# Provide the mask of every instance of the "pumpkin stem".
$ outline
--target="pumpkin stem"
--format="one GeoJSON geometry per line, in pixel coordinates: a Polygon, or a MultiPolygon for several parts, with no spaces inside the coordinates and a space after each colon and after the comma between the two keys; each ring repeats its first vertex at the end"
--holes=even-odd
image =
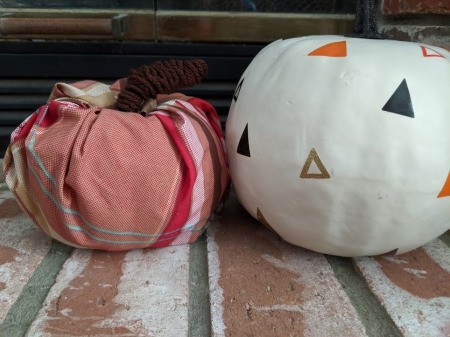
{"type": "Polygon", "coordinates": [[[386,35],[378,33],[376,13],[376,0],[356,0],[356,11],[355,24],[352,36],[361,38],[372,39],[386,39],[386,35]]]}
{"type": "Polygon", "coordinates": [[[201,60],[168,60],[166,61],[157,61],[149,65],[144,65],[131,71],[131,73],[128,77],[126,86],[118,96],[116,104],[116,109],[122,111],[136,112],[140,113],[148,101],[156,98],[158,94],[171,94],[176,90],[181,88],[190,87],[201,82],[202,78],[207,74],[208,67],[205,61],[201,60]]]}

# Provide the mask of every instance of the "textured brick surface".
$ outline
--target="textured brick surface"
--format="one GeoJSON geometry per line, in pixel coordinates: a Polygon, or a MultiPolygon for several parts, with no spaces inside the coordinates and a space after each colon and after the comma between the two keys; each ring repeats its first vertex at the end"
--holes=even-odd
{"type": "Polygon", "coordinates": [[[384,14],[403,14],[407,13],[418,14],[450,14],[450,1],[446,0],[384,0],[382,8],[384,14]]]}
{"type": "MultiPolygon", "coordinates": [[[[367,297],[352,301],[343,290],[347,287],[351,291],[359,286],[355,280],[340,283],[324,255],[311,252],[282,242],[276,235],[260,225],[233,201],[226,208],[218,224],[209,229],[208,246],[213,336],[371,336],[386,335],[378,329],[389,319],[396,327],[388,336],[450,336],[450,248],[438,238],[425,246],[403,255],[371,258],[343,259],[351,261],[368,287],[368,292],[357,292],[352,296],[367,297]],[[386,317],[371,314],[374,307],[368,298],[373,296],[385,312],[386,317]],[[357,308],[359,302],[367,304],[365,308],[357,308]]],[[[340,279],[345,280],[347,275],[341,275],[340,279]]]]}
{"type": "Polygon", "coordinates": [[[386,35],[389,39],[419,42],[431,45],[450,49],[450,0],[384,0],[381,6],[382,16],[379,27],[381,32],[386,35]]]}
{"type": "MultiPolygon", "coordinates": [[[[409,24],[398,24],[393,23],[385,24],[380,27],[380,31],[387,35],[392,40],[413,41],[423,43],[434,46],[450,49],[450,25],[444,26],[445,25],[438,25],[428,26],[409,24]]],[[[450,17],[447,21],[450,23],[450,17]]]]}
{"type": "Polygon", "coordinates": [[[6,314],[20,294],[23,288],[27,283],[36,268],[47,253],[52,242],[24,215],[9,191],[4,190],[0,192],[0,324],[5,318],[6,314]]]}
{"type": "Polygon", "coordinates": [[[450,336],[450,249],[441,240],[436,240],[422,247],[403,255],[356,259],[357,267],[365,278],[370,287],[384,305],[394,321],[405,336],[425,336],[429,337],[438,336],[450,336]]]}
{"type": "Polygon", "coordinates": [[[179,246],[171,248],[154,250],[139,250],[118,253],[84,250],[75,250],[74,254],[67,260],[57,280],[29,332],[27,336],[65,336],[164,336],[171,337],[186,336],[188,327],[188,246],[179,246]]]}
{"type": "Polygon", "coordinates": [[[70,255],[70,250],[53,270],[57,280],[42,277],[56,259],[49,257],[60,254],[62,245],[55,245],[24,216],[9,192],[0,190],[0,336],[11,337],[26,335],[30,337],[113,336],[125,337],[140,336],[183,337],[255,336],[388,337],[446,337],[450,335],[450,232],[424,246],[403,255],[352,259],[332,257],[312,252],[288,244],[249,216],[232,196],[215,222],[208,228],[207,241],[195,246],[179,246],[153,250],[138,250],[116,253],[76,249],[70,255]],[[28,310],[27,303],[36,297],[33,291],[40,287],[39,280],[43,280],[42,288],[47,287],[35,311],[28,310]]]}
{"type": "Polygon", "coordinates": [[[275,235],[250,217],[235,201],[231,201],[223,213],[221,224],[210,229],[208,243],[212,306],[213,336],[366,336],[364,328],[348,298],[323,255],[299,248],[282,241],[275,235]]]}

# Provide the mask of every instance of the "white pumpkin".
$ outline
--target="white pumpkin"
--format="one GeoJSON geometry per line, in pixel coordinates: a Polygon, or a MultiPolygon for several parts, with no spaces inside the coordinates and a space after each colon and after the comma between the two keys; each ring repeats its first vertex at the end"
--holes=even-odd
{"type": "Polygon", "coordinates": [[[226,138],[232,182],[238,198],[247,211],[290,243],[323,253],[345,256],[354,256],[404,253],[435,238],[450,228],[450,53],[444,49],[415,43],[384,40],[370,40],[337,36],[313,36],[281,40],[271,43],[258,54],[244,72],[235,91],[226,126],[226,138]]]}

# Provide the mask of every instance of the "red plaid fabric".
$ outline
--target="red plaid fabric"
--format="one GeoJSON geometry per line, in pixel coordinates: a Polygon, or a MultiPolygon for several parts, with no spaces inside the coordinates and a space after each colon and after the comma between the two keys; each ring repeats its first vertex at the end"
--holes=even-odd
{"type": "Polygon", "coordinates": [[[174,100],[163,103],[144,117],[135,113],[124,113],[112,109],[123,81],[119,81],[111,86],[91,81],[83,81],[71,85],[60,83],[56,85],[47,104],[41,107],[14,131],[4,159],[4,174],[8,185],[25,211],[49,236],[72,246],[115,251],[149,247],[160,247],[192,242],[201,234],[208,222],[209,217],[218,205],[228,184],[228,176],[222,132],[217,114],[213,107],[205,101],[195,98],[186,101],[174,100]]]}

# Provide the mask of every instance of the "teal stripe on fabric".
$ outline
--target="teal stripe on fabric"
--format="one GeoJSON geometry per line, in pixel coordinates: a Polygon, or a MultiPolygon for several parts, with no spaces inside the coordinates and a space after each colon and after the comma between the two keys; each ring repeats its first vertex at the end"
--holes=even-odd
{"type": "Polygon", "coordinates": [[[46,169],[42,161],[38,156],[33,149],[35,138],[34,133],[27,147],[32,155],[34,159],[38,165],[41,169],[45,176],[49,179],[53,186],[57,186],[56,180],[46,169]]]}
{"type": "MultiPolygon", "coordinates": [[[[97,241],[114,244],[151,244],[155,241],[154,238],[159,238],[158,241],[163,241],[160,236],[167,236],[182,231],[189,231],[194,232],[204,230],[205,226],[198,228],[192,228],[197,224],[191,223],[187,223],[180,230],[176,230],[160,234],[151,234],[133,231],[118,231],[105,229],[97,226],[87,221],[79,211],[66,207],[59,202],[45,186],[36,170],[30,165],[28,165],[29,170],[32,172],[42,191],[59,210],[67,214],[78,217],[90,230],[101,233],[116,236],[131,236],[149,238],[151,240],[131,241],[115,241],[101,238],[91,233],[87,230],[78,226],[69,224],[65,224],[69,229],[84,233],[92,239],[97,241]]],[[[27,147],[42,172],[51,182],[56,187],[57,185],[56,180],[46,168],[42,160],[34,148],[36,137],[36,128],[34,127],[30,141],[27,147]]],[[[41,121],[45,117],[44,113],[40,120],[41,121]]],[[[199,222],[204,221],[208,219],[200,219],[199,222]]]]}
{"type": "MultiPolygon", "coordinates": [[[[136,241],[120,241],[104,239],[96,236],[92,234],[83,228],[78,226],[66,223],[64,223],[65,226],[71,230],[79,232],[81,232],[90,238],[96,241],[105,243],[118,245],[135,244],[144,244],[148,245],[153,244],[156,238],[152,240],[136,241]]],[[[154,236],[158,236],[156,235],[151,235],[154,236]]]]}
{"type": "Polygon", "coordinates": [[[36,171],[30,166],[29,167],[30,171],[32,172],[36,179],[41,189],[47,196],[55,205],[58,209],[67,214],[73,215],[79,217],[85,225],[94,230],[102,233],[121,236],[134,236],[149,237],[150,235],[146,233],[138,232],[125,232],[109,230],[102,228],[96,226],[90,223],[77,211],[66,207],[59,203],[53,196],[45,187],[41,181],[36,171]]]}
{"type": "Polygon", "coordinates": [[[182,228],[184,230],[190,230],[198,224],[198,222],[204,221],[209,219],[209,217],[205,219],[200,219],[199,221],[195,223],[196,222],[189,222],[185,224],[182,228]]]}
{"type": "MultiPolygon", "coordinates": [[[[55,205],[58,209],[67,214],[73,215],[79,217],[84,224],[93,230],[103,233],[108,234],[122,236],[129,236],[152,237],[149,234],[141,232],[126,232],[109,230],[98,227],[90,223],[77,211],[73,209],[68,208],[64,206],[56,200],[53,196],[46,188],[42,182],[39,176],[32,166],[28,165],[29,170],[32,172],[38,183],[41,189],[47,196],[55,205]]],[[[45,167],[41,159],[34,149],[35,141],[36,131],[35,128],[32,132],[32,136],[30,141],[27,146],[30,152],[44,174],[52,183],[56,188],[56,180],[45,167]]]]}
{"type": "MultiPolygon", "coordinates": [[[[29,143],[27,146],[30,152],[34,159],[37,163],[46,177],[47,177],[56,188],[57,185],[56,180],[51,174],[45,167],[41,159],[38,155],[34,150],[35,141],[36,137],[36,129],[37,127],[35,123],[31,131],[31,135],[32,135],[29,143]]],[[[38,123],[42,122],[42,121],[46,114],[48,110],[48,106],[47,105],[47,109],[41,118],[38,122],[38,123]]]]}
{"type": "Polygon", "coordinates": [[[98,237],[88,232],[88,231],[81,227],[67,223],[64,223],[65,226],[71,230],[81,232],[93,240],[110,244],[122,245],[133,244],[140,244],[151,245],[157,241],[159,242],[164,241],[173,240],[173,237],[167,238],[163,238],[169,234],[174,234],[178,232],[187,232],[185,231],[194,232],[203,231],[206,227],[206,225],[199,228],[188,230],[182,230],[182,229],[168,233],[155,234],[151,235],[156,238],[152,240],[136,241],[120,241],[110,240],[98,237]]]}
{"type": "MultiPolygon", "coordinates": [[[[97,227],[87,222],[81,214],[74,210],[69,209],[61,205],[51,194],[43,185],[38,176],[36,171],[31,167],[29,167],[31,171],[35,177],[39,185],[42,190],[47,196],[55,205],[60,210],[69,214],[78,216],[88,227],[96,231],[106,234],[121,236],[138,236],[151,238],[155,238],[159,237],[158,241],[162,241],[164,240],[159,238],[163,235],[168,235],[173,234],[180,231],[178,230],[168,232],[163,233],[165,234],[155,234],[141,233],[135,234],[138,232],[119,232],[105,229],[97,227]]],[[[64,223],[69,229],[78,231],[82,232],[91,238],[98,241],[103,242],[122,244],[136,244],[149,242],[150,243],[154,241],[150,240],[138,241],[114,241],[100,238],[92,234],[85,229],[78,226],[64,223]]],[[[204,230],[205,226],[199,228],[189,229],[182,228],[181,231],[192,231],[192,232],[204,230]]],[[[202,219],[198,222],[206,220],[202,219]]]]}

